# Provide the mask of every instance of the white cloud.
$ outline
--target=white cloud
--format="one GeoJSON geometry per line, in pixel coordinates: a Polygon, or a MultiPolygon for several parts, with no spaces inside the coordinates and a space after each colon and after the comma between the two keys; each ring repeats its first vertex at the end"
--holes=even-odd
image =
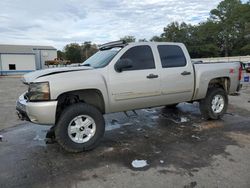
{"type": "Polygon", "coordinates": [[[80,0],[45,0],[41,1],[37,0],[1,0],[0,3],[1,10],[0,15],[0,43],[19,44],[27,44],[52,45],[60,49],[65,45],[71,42],[76,42],[81,43],[85,41],[91,41],[97,43],[101,43],[116,40],[125,35],[134,35],[137,39],[144,38],[148,39],[155,35],[162,33],[164,27],[168,24],[173,21],[185,22],[195,24],[205,20],[209,15],[209,11],[217,6],[220,0],[195,0],[191,1],[187,0],[132,0],[128,1],[124,0],[104,0],[100,1],[80,0]]]}

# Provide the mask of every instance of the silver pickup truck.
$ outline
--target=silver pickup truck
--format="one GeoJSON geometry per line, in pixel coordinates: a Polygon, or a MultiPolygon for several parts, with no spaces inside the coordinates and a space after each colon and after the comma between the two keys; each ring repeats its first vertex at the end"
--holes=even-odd
{"type": "Polygon", "coordinates": [[[92,149],[97,145],[104,133],[105,125],[103,114],[160,106],[169,105],[175,106],[177,103],[198,101],[200,104],[200,110],[203,117],[207,119],[219,119],[226,112],[228,104],[228,95],[236,92],[239,87],[241,72],[241,68],[240,63],[192,63],[186,47],[182,43],[151,42],[127,43],[123,41],[116,41],[100,46],[99,51],[88,59],[78,67],[72,67],[56,68],[37,71],[24,75],[23,82],[28,85],[28,91],[19,97],[16,108],[21,119],[24,119],[38,124],[53,125],[53,129],[56,141],[66,150],[72,152],[78,152],[92,149]]]}

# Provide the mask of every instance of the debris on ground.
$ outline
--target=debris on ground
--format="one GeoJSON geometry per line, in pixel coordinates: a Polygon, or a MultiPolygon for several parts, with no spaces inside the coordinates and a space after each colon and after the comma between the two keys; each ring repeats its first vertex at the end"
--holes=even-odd
{"type": "Polygon", "coordinates": [[[160,160],[160,163],[163,164],[165,162],[162,160],[160,160]]]}
{"type": "Polygon", "coordinates": [[[194,181],[192,182],[188,185],[185,185],[184,188],[192,188],[196,187],[197,183],[198,182],[194,181]]]}
{"type": "Polygon", "coordinates": [[[146,108],[148,109],[141,109],[145,112],[150,113],[155,113],[156,111],[157,110],[150,108],[146,108]]]}
{"type": "Polygon", "coordinates": [[[115,149],[112,147],[110,147],[106,149],[105,148],[104,152],[111,152],[115,149]]]}
{"type": "Polygon", "coordinates": [[[200,140],[200,137],[196,136],[197,135],[192,135],[191,137],[196,139],[199,140],[200,140]]]}
{"type": "Polygon", "coordinates": [[[149,137],[149,135],[145,134],[144,136],[147,140],[149,137]]]}
{"type": "Polygon", "coordinates": [[[184,117],[181,117],[180,120],[181,123],[188,122],[188,118],[184,117]]]}
{"type": "Polygon", "coordinates": [[[138,128],[137,131],[142,131],[142,128],[138,128]]]}
{"type": "Polygon", "coordinates": [[[131,161],[133,162],[131,163],[134,168],[142,168],[148,165],[147,161],[145,160],[133,160],[135,161],[131,161]]]}
{"type": "Polygon", "coordinates": [[[106,132],[107,131],[111,131],[112,130],[121,128],[122,125],[117,123],[112,124],[112,121],[111,124],[107,124],[105,127],[106,132]]]}
{"type": "Polygon", "coordinates": [[[40,138],[39,134],[38,136],[37,134],[34,139],[33,137],[34,142],[35,141],[43,141],[45,139],[40,138]]]}
{"type": "Polygon", "coordinates": [[[186,117],[182,117],[184,116],[180,117],[179,117],[175,115],[173,117],[169,117],[169,115],[163,114],[161,114],[164,118],[172,121],[177,124],[184,123],[188,122],[190,120],[186,117]]]}
{"type": "Polygon", "coordinates": [[[111,122],[112,125],[116,124],[117,122],[118,124],[118,120],[114,119],[112,119],[111,122]]]}
{"type": "Polygon", "coordinates": [[[153,116],[150,118],[154,119],[158,119],[160,117],[156,115],[157,116],[153,116]]]}

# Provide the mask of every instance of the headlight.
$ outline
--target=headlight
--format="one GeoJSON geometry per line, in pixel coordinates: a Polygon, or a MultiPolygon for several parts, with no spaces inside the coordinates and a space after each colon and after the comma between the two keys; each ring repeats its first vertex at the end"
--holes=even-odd
{"type": "Polygon", "coordinates": [[[46,101],[50,100],[50,95],[49,82],[39,82],[37,83],[32,83],[29,85],[28,94],[29,101],[46,101]]]}

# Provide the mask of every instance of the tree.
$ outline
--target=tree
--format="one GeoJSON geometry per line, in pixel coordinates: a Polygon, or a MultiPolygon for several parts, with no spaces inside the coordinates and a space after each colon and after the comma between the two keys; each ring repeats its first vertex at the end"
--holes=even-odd
{"type": "Polygon", "coordinates": [[[91,56],[98,51],[98,49],[96,45],[95,44],[91,44],[91,43],[89,40],[88,42],[84,42],[81,46],[82,52],[83,61],[84,61],[90,57],[91,56]]]}
{"type": "Polygon", "coordinates": [[[149,40],[151,41],[158,42],[162,42],[163,40],[164,39],[160,36],[154,36],[149,40]]]}
{"type": "Polygon", "coordinates": [[[250,54],[249,50],[250,36],[250,1],[244,4],[239,0],[225,0],[218,4],[216,9],[211,10],[210,14],[210,18],[208,20],[197,25],[192,25],[184,23],[173,22],[164,27],[163,32],[160,36],[155,36],[150,39],[150,41],[157,41],[180,42],[184,43],[187,47],[192,58],[209,57],[220,56],[239,55],[243,55],[250,54]]]}
{"type": "MultiPolygon", "coordinates": [[[[77,43],[73,43],[69,44],[64,47],[64,57],[72,63],[81,63],[98,51],[97,45],[93,44],[92,45],[90,41],[86,41],[88,42],[85,42],[80,45],[77,43]]],[[[60,57],[62,54],[61,53],[60,51],[60,57]]]]}
{"type": "Polygon", "coordinates": [[[139,39],[138,42],[147,42],[147,39],[143,38],[144,39],[139,39]]]}
{"type": "Polygon", "coordinates": [[[194,27],[194,29],[191,37],[187,47],[192,58],[211,57],[215,57],[220,55],[220,49],[217,44],[218,35],[217,37],[218,30],[218,25],[210,21],[206,21],[208,22],[200,23],[198,26],[194,27]]]}
{"type": "Polygon", "coordinates": [[[71,63],[81,63],[83,60],[81,46],[79,44],[75,43],[71,43],[71,44],[66,45],[64,49],[65,53],[65,56],[68,61],[69,59],[71,63]]]}
{"type": "Polygon", "coordinates": [[[122,40],[123,40],[127,42],[127,43],[131,42],[135,42],[136,40],[137,39],[133,36],[128,35],[126,36],[125,36],[119,39],[122,40]]]}
{"type": "Polygon", "coordinates": [[[60,50],[57,51],[57,57],[60,59],[64,59],[62,60],[67,59],[65,57],[65,53],[60,50]]]}
{"type": "Polygon", "coordinates": [[[239,12],[240,9],[242,4],[240,0],[225,0],[220,3],[219,4],[216,9],[211,10],[210,15],[211,20],[218,24],[219,27],[218,40],[220,47],[225,56],[231,55],[232,50],[237,39],[238,38],[240,38],[240,33],[241,25],[239,21],[239,17],[241,16],[239,12]]]}

